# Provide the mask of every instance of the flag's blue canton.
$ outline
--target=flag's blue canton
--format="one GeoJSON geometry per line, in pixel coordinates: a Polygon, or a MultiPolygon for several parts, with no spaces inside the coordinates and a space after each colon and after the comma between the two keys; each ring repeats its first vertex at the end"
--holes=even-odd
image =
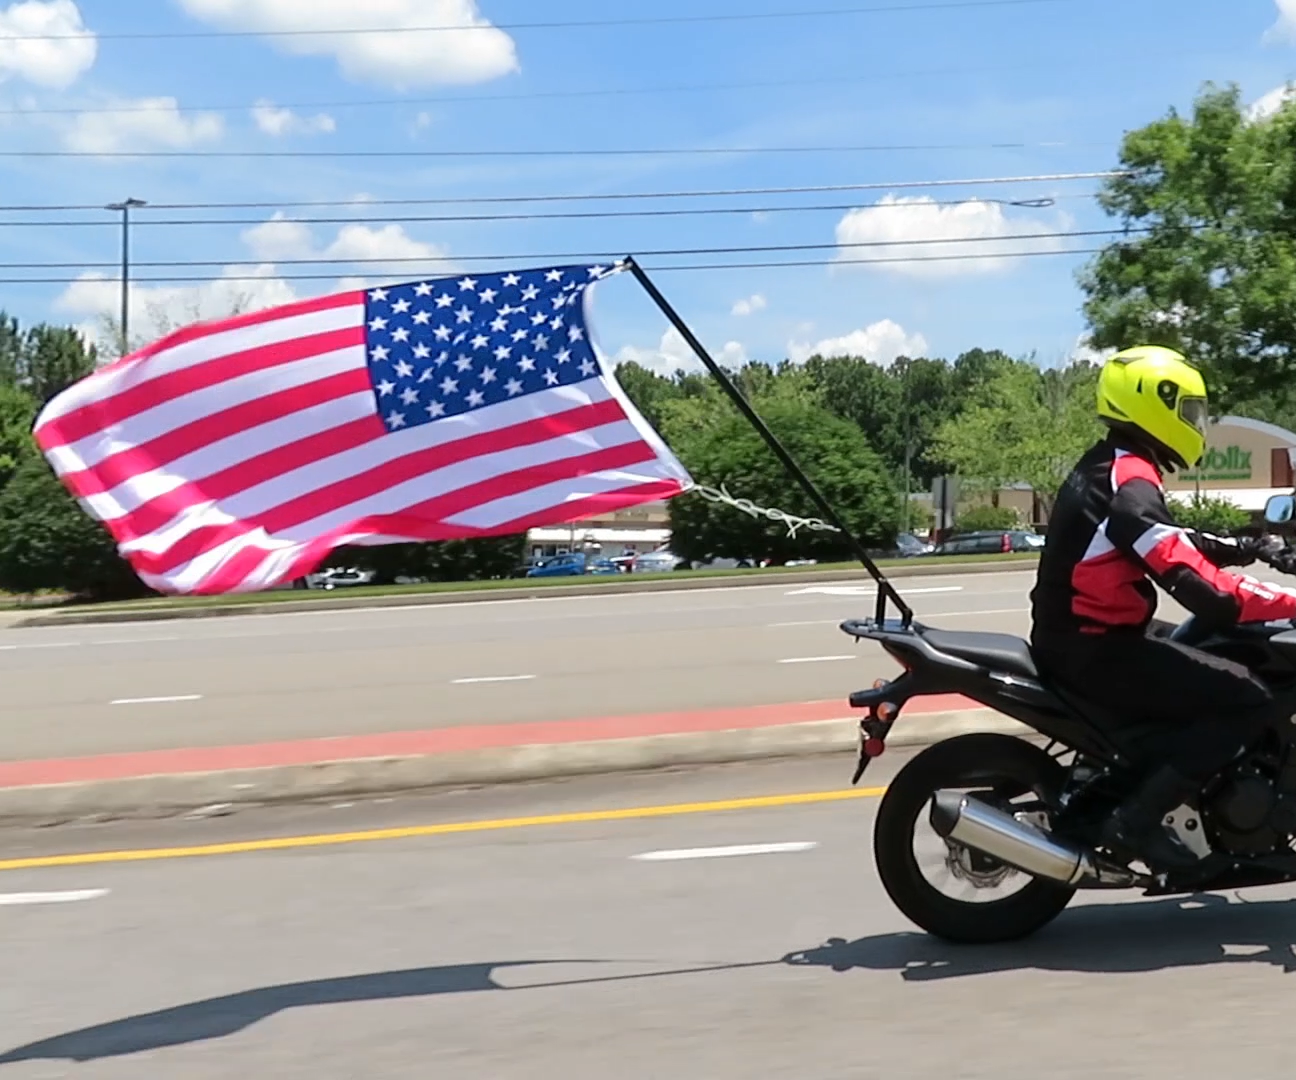
{"type": "Polygon", "coordinates": [[[365,303],[367,364],[380,416],[389,433],[480,409],[496,403],[543,390],[577,383],[599,375],[599,365],[588,339],[583,301],[587,287],[618,269],[599,266],[574,266],[498,274],[473,274],[368,290],[365,303]]]}

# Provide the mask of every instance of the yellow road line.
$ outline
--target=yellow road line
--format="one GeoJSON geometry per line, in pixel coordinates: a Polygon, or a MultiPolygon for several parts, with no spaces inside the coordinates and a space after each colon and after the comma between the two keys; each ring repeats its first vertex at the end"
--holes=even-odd
{"type": "Polygon", "coordinates": [[[0,860],[0,871],[146,861],[265,852],[545,826],[576,824],[803,805],[879,797],[886,788],[876,787],[713,801],[458,822],[372,830],[263,839],[196,846],[80,853],[0,860]]]}

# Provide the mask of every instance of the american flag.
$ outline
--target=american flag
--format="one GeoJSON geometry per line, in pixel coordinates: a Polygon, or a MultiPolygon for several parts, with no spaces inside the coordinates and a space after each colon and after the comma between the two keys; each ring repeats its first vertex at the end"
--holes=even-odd
{"type": "Polygon", "coordinates": [[[35,423],[34,438],[63,483],[91,516],[103,522],[142,581],[159,591],[184,595],[258,591],[304,576],[337,547],[508,535],[676,495],[693,487],[687,471],[625,396],[589,341],[585,302],[591,287],[622,267],[560,266],[497,274],[472,274],[338,294],[185,328],[92,374],[48,402],[35,423]]]}

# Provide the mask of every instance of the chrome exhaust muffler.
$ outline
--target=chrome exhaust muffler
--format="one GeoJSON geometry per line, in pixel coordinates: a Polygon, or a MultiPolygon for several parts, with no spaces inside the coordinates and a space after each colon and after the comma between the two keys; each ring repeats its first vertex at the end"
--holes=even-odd
{"type": "Polygon", "coordinates": [[[981,852],[1030,875],[1077,887],[1129,888],[1140,883],[1140,875],[1100,859],[1094,852],[1051,835],[1045,831],[994,807],[973,796],[954,791],[940,790],[934,794],[928,820],[941,837],[981,852]]]}

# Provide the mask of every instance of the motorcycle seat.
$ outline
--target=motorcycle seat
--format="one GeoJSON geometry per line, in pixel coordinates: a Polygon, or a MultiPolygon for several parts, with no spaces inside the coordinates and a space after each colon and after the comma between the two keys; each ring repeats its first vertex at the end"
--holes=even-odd
{"type": "Polygon", "coordinates": [[[931,646],[944,653],[994,670],[1035,679],[1040,678],[1028,644],[1024,639],[1007,634],[929,630],[922,635],[931,646]]]}

